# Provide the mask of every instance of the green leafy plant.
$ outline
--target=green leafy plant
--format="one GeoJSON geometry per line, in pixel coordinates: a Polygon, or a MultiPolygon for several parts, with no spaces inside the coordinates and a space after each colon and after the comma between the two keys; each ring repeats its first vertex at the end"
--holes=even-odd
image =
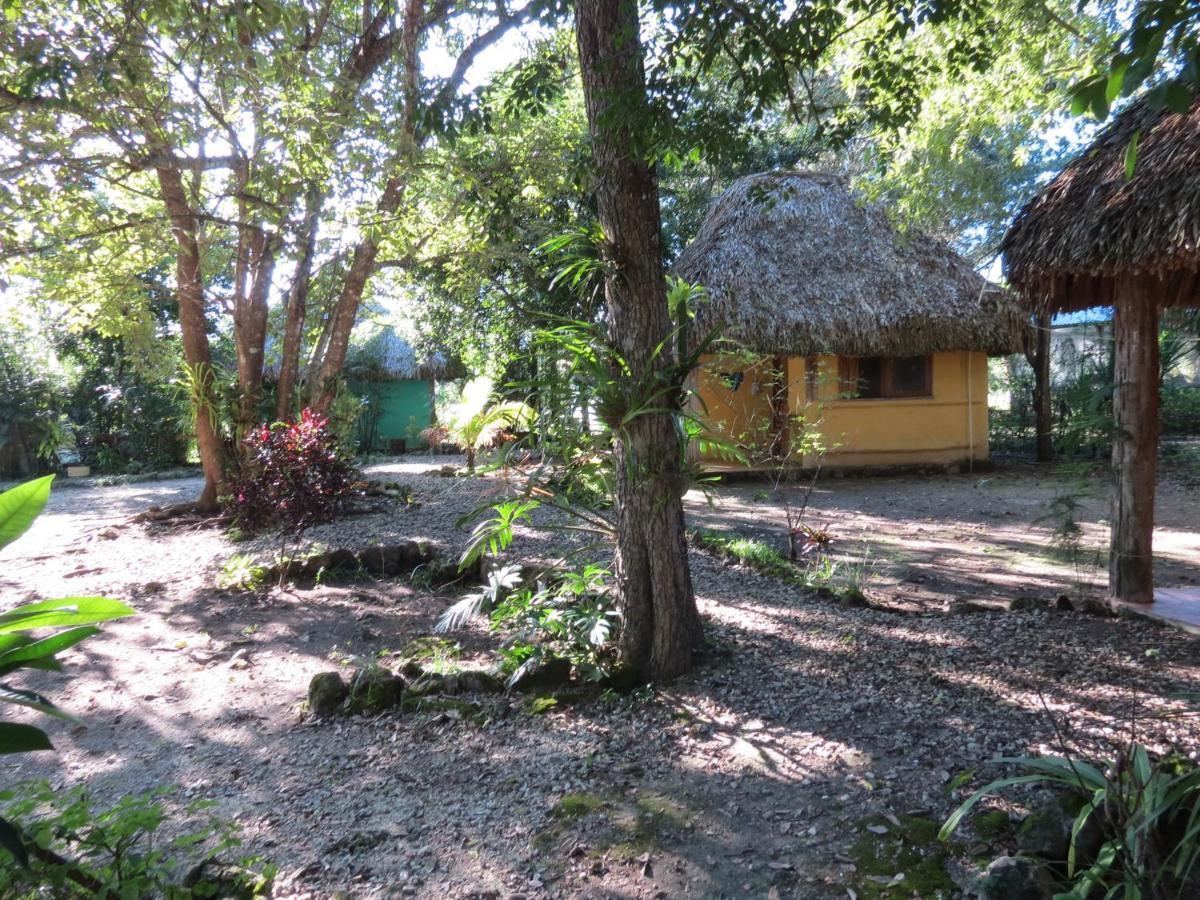
{"type": "Polygon", "coordinates": [[[583,681],[600,681],[610,674],[616,662],[615,637],[619,620],[614,598],[608,584],[612,574],[599,566],[586,565],[577,570],[553,573],[531,586],[521,588],[502,598],[490,615],[491,629],[507,634],[504,644],[507,661],[519,663],[512,670],[508,684],[516,684],[525,673],[539,666],[549,659],[567,659],[583,681]]]}
{"type": "Polygon", "coordinates": [[[520,567],[510,566],[493,571],[482,589],[466,596],[443,614],[435,629],[441,633],[463,627],[471,619],[483,613],[488,614],[491,629],[506,635],[499,654],[510,673],[509,685],[516,683],[527,672],[552,658],[568,659],[584,681],[600,681],[610,672],[615,661],[614,639],[619,617],[608,584],[611,573],[597,566],[587,564],[578,570],[554,572],[541,578],[533,585],[523,585],[520,567]]]}
{"type": "Polygon", "coordinates": [[[1056,900],[1083,900],[1095,896],[1133,900],[1164,900],[1194,895],[1188,892],[1200,852],[1200,770],[1190,763],[1181,766],[1178,758],[1154,757],[1143,744],[1131,740],[1110,759],[1090,760],[1079,756],[1013,757],[995,761],[1016,766],[1020,774],[997,779],[971,794],[944,823],[938,836],[947,840],[974,806],[985,797],[1014,785],[1032,784],[1057,788],[1078,796],[1082,806],[1073,822],[1065,874],[1071,888],[1055,895],[1056,900]],[[1094,822],[1099,826],[1104,838],[1093,859],[1080,859],[1080,834],[1094,822]]]}
{"type": "Polygon", "coordinates": [[[259,562],[256,555],[245,553],[234,553],[222,563],[221,570],[216,579],[217,587],[224,589],[234,589],[252,591],[262,588],[265,584],[268,568],[259,562]]]}
{"type": "MultiPolygon", "coordinates": [[[[0,614],[0,678],[22,669],[61,671],[62,666],[56,655],[100,632],[95,624],[131,615],[134,611],[119,601],[97,597],[74,597],[24,604],[0,614]]],[[[53,476],[47,476],[18,486],[0,494],[0,549],[12,543],[30,527],[48,500],[53,476]]],[[[23,723],[0,721],[0,755],[54,749],[48,736],[41,728],[23,723]]],[[[41,694],[5,682],[0,682],[0,702],[29,708],[46,715],[70,721],[78,721],[41,694]]],[[[21,863],[27,862],[25,846],[18,828],[5,819],[0,819],[0,845],[21,863]]]]}
{"type": "MultiPolygon", "coordinates": [[[[0,849],[0,895],[22,900],[48,896],[47,891],[57,898],[137,898],[266,897],[276,872],[273,867],[252,856],[232,863],[221,862],[220,857],[240,844],[233,825],[211,818],[183,833],[168,837],[161,834],[167,815],[164,804],[174,792],[168,789],[123,798],[111,807],[99,806],[83,787],[58,792],[44,782],[26,782],[0,792],[0,810],[14,819],[31,823],[25,827],[29,859],[14,856],[9,848],[0,849]]],[[[208,801],[193,801],[181,810],[189,818],[205,817],[213,804],[208,801]]]]}
{"type": "MultiPolygon", "coordinates": [[[[1082,477],[1078,477],[1076,483],[1069,489],[1059,493],[1049,502],[1046,513],[1034,519],[1034,524],[1049,524],[1052,528],[1050,542],[1053,553],[1073,568],[1076,596],[1082,600],[1087,594],[1092,576],[1100,563],[1100,552],[1089,554],[1085,545],[1085,534],[1079,520],[1086,507],[1086,502],[1092,495],[1091,485],[1082,477]]],[[[1065,474],[1072,474],[1072,466],[1062,466],[1059,470],[1065,474]]]]}

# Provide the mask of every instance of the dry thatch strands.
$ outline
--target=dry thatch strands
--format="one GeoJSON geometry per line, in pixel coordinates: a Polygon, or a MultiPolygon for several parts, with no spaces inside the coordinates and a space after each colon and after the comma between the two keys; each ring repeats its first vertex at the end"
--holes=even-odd
{"type": "Polygon", "coordinates": [[[918,233],[899,234],[881,208],[859,206],[841,177],[821,173],[780,171],[748,176],[737,181],[712,206],[696,238],[675,263],[673,274],[706,287],[709,296],[698,312],[695,333],[703,334],[719,326],[724,334],[760,352],[793,355],[832,353],[848,356],[900,356],[959,350],[1005,353],[1021,349],[1026,317],[1011,295],[977,275],[968,262],[942,243],[918,233]]]}

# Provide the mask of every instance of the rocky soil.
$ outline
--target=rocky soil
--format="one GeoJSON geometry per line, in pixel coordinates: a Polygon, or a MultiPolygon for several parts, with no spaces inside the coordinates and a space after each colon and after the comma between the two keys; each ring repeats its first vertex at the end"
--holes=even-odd
{"type": "MultiPolygon", "coordinates": [[[[1200,646],[1192,636],[1150,623],[1049,610],[999,611],[1007,599],[1085,591],[1093,572],[1064,564],[1046,551],[1050,525],[1035,524],[1056,492],[1074,485],[1018,468],[990,475],[828,481],[819,487],[810,516],[832,525],[843,562],[870,559],[862,577],[872,606],[856,609],[693,552],[696,591],[716,649],[698,672],[674,685],[551,705],[535,697],[486,694],[428,700],[415,710],[317,721],[301,711],[310,676],[366,657],[393,663],[459,594],[418,577],[343,579],[250,593],[215,586],[229,556],[268,547],[231,543],[218,532],[128,523],[146,505],[186,498],[198,484],[180,481],[58,491],[36,528],[7,551],[0,581],[6,604],[36,597],[101,593],[126,599],[140,612],[65,657],[67,671],[29,680],[86,720],[87,729],[54,728],[58,754],[1,762],[5,783],[36,775],[65,785],[84,781],[107,799],[164,785],[216,801],[216,812],[239,823],[249,848],[278,862],[280,897],[875,897],[950,896],[977,868],[1010,846],[1007,835],[966,832],[947,850],[929,835],[955,805],[955,774],[1000,755],[1055,750],[1059,729],[1085,748],[1117,738],[1132,711],[1151,745],[1196,750],[1200,729],[1191,718],[1154,718],[1200,677],[1200,646]],[[952,616],[946,604],[978,600],[985,611],[952,616]]],[[[327,546],[423,540],[452,557],[470,531],[456,522],[499,488],[498,479],[443,478],[432,473],[446,460],[412,457],[374,468],[374,475],[411,486],[416,504],[396,500],[309,536],[327,546]]],[[[1185,585],[1200,578],[1200,489],[1170,482],[1160,491],[1162,579],[1185,585]]],[[[692,525],[776,539],[780,511],[756,484],[739,484],[688,499],[692,525]]],[[[433,652],[446,665],[485,654],[494,639],[480,626],[433,652]]],[[[1095,500],[1084,524],[1085,546],[1102,546],[1101,503],[1095,500]]]]}

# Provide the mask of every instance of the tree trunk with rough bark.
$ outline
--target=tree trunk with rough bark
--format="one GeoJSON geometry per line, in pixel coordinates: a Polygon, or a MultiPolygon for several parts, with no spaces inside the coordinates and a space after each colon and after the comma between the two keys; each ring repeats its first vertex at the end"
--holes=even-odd
{"type": "Polygon", "coordinates": [[[1114,385],[1113,484],[1109,573],[1109,592],[1115,599],[1145,604],[1153,600],[1153,565],[1152,548],[1159,421],[1159,360],[1157,296],[1143,277],[1125,276],[1117,282],[1114,308],[1114,385]]]}
{"type": "MultiPolygon", "coordinates": [[[[671,361],[653,353],[673,329],[666,301],[658,186],[641,137],[648,125],[643,49],[639,37],[637,4],[631,0],[579,0],[576,5],[576,30],[589,125],[598,174],[597,199],[599,216],[614,269],[604,280],[611,340],[642,384],[649,385],[664,377],[671,361]]],[[[666,411],[639,415],[615,434],[617,548],[615,570],[623,617],[621,655],[642,677],[659,682],[689,671],[702,634],[689,571],[682,504],[681,439],[675,416],[666,411]]]]}
{"type": "Polygon", "coordinates": [[[209,413],[209,408],[215,408],[216,400],[212,392],[213,373],[204,311],[205,301],[200,249],[197,237],[197,222],[186,196],[179,170],[159,167],[156,171],[162,198],[167,210],[178,249],[176,260],[177,298],[184,355],[200,395],[196,404],[196,433],[198,450],[205,477],[205,484],[198,502],[201,507],[215,507],[219,487],[224,479],[224,450],[209,413]]]}

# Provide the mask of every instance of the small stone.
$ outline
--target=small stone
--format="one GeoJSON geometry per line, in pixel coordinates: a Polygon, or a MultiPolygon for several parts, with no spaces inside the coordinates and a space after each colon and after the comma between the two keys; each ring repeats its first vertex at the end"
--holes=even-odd
{"type": "Polygon", "coordinates": [[[1054,893],[1053,880],[1044,865],[1030,857],[1014,857],[1004,856],[993,861],[978,880],[976,887],[979,900],[1048,900],[1054,893]]]}
{"type": "Polygon", "coordinates": [[[563,686],[569,681],[571,673],[571,665],[568,660],[556,657],[552,657],[531,668],[522,674],[512,685],[518,691],[529,691],[563,686]]]}
{"type": "Polygon", "coordinates": [[[948,615],[960,615],[992,612],[994,608],[974,601],[960,600],[961,601],[952,602],[947,609],[948,615]]]}
{"type": "Polygon", "coordinates": [[[461,691],[467,693],[496,693],[502,691],[504,686],[503,679],[492,673],[481,670],[469,670],[458,673],[458,686],[461,691]]]}

